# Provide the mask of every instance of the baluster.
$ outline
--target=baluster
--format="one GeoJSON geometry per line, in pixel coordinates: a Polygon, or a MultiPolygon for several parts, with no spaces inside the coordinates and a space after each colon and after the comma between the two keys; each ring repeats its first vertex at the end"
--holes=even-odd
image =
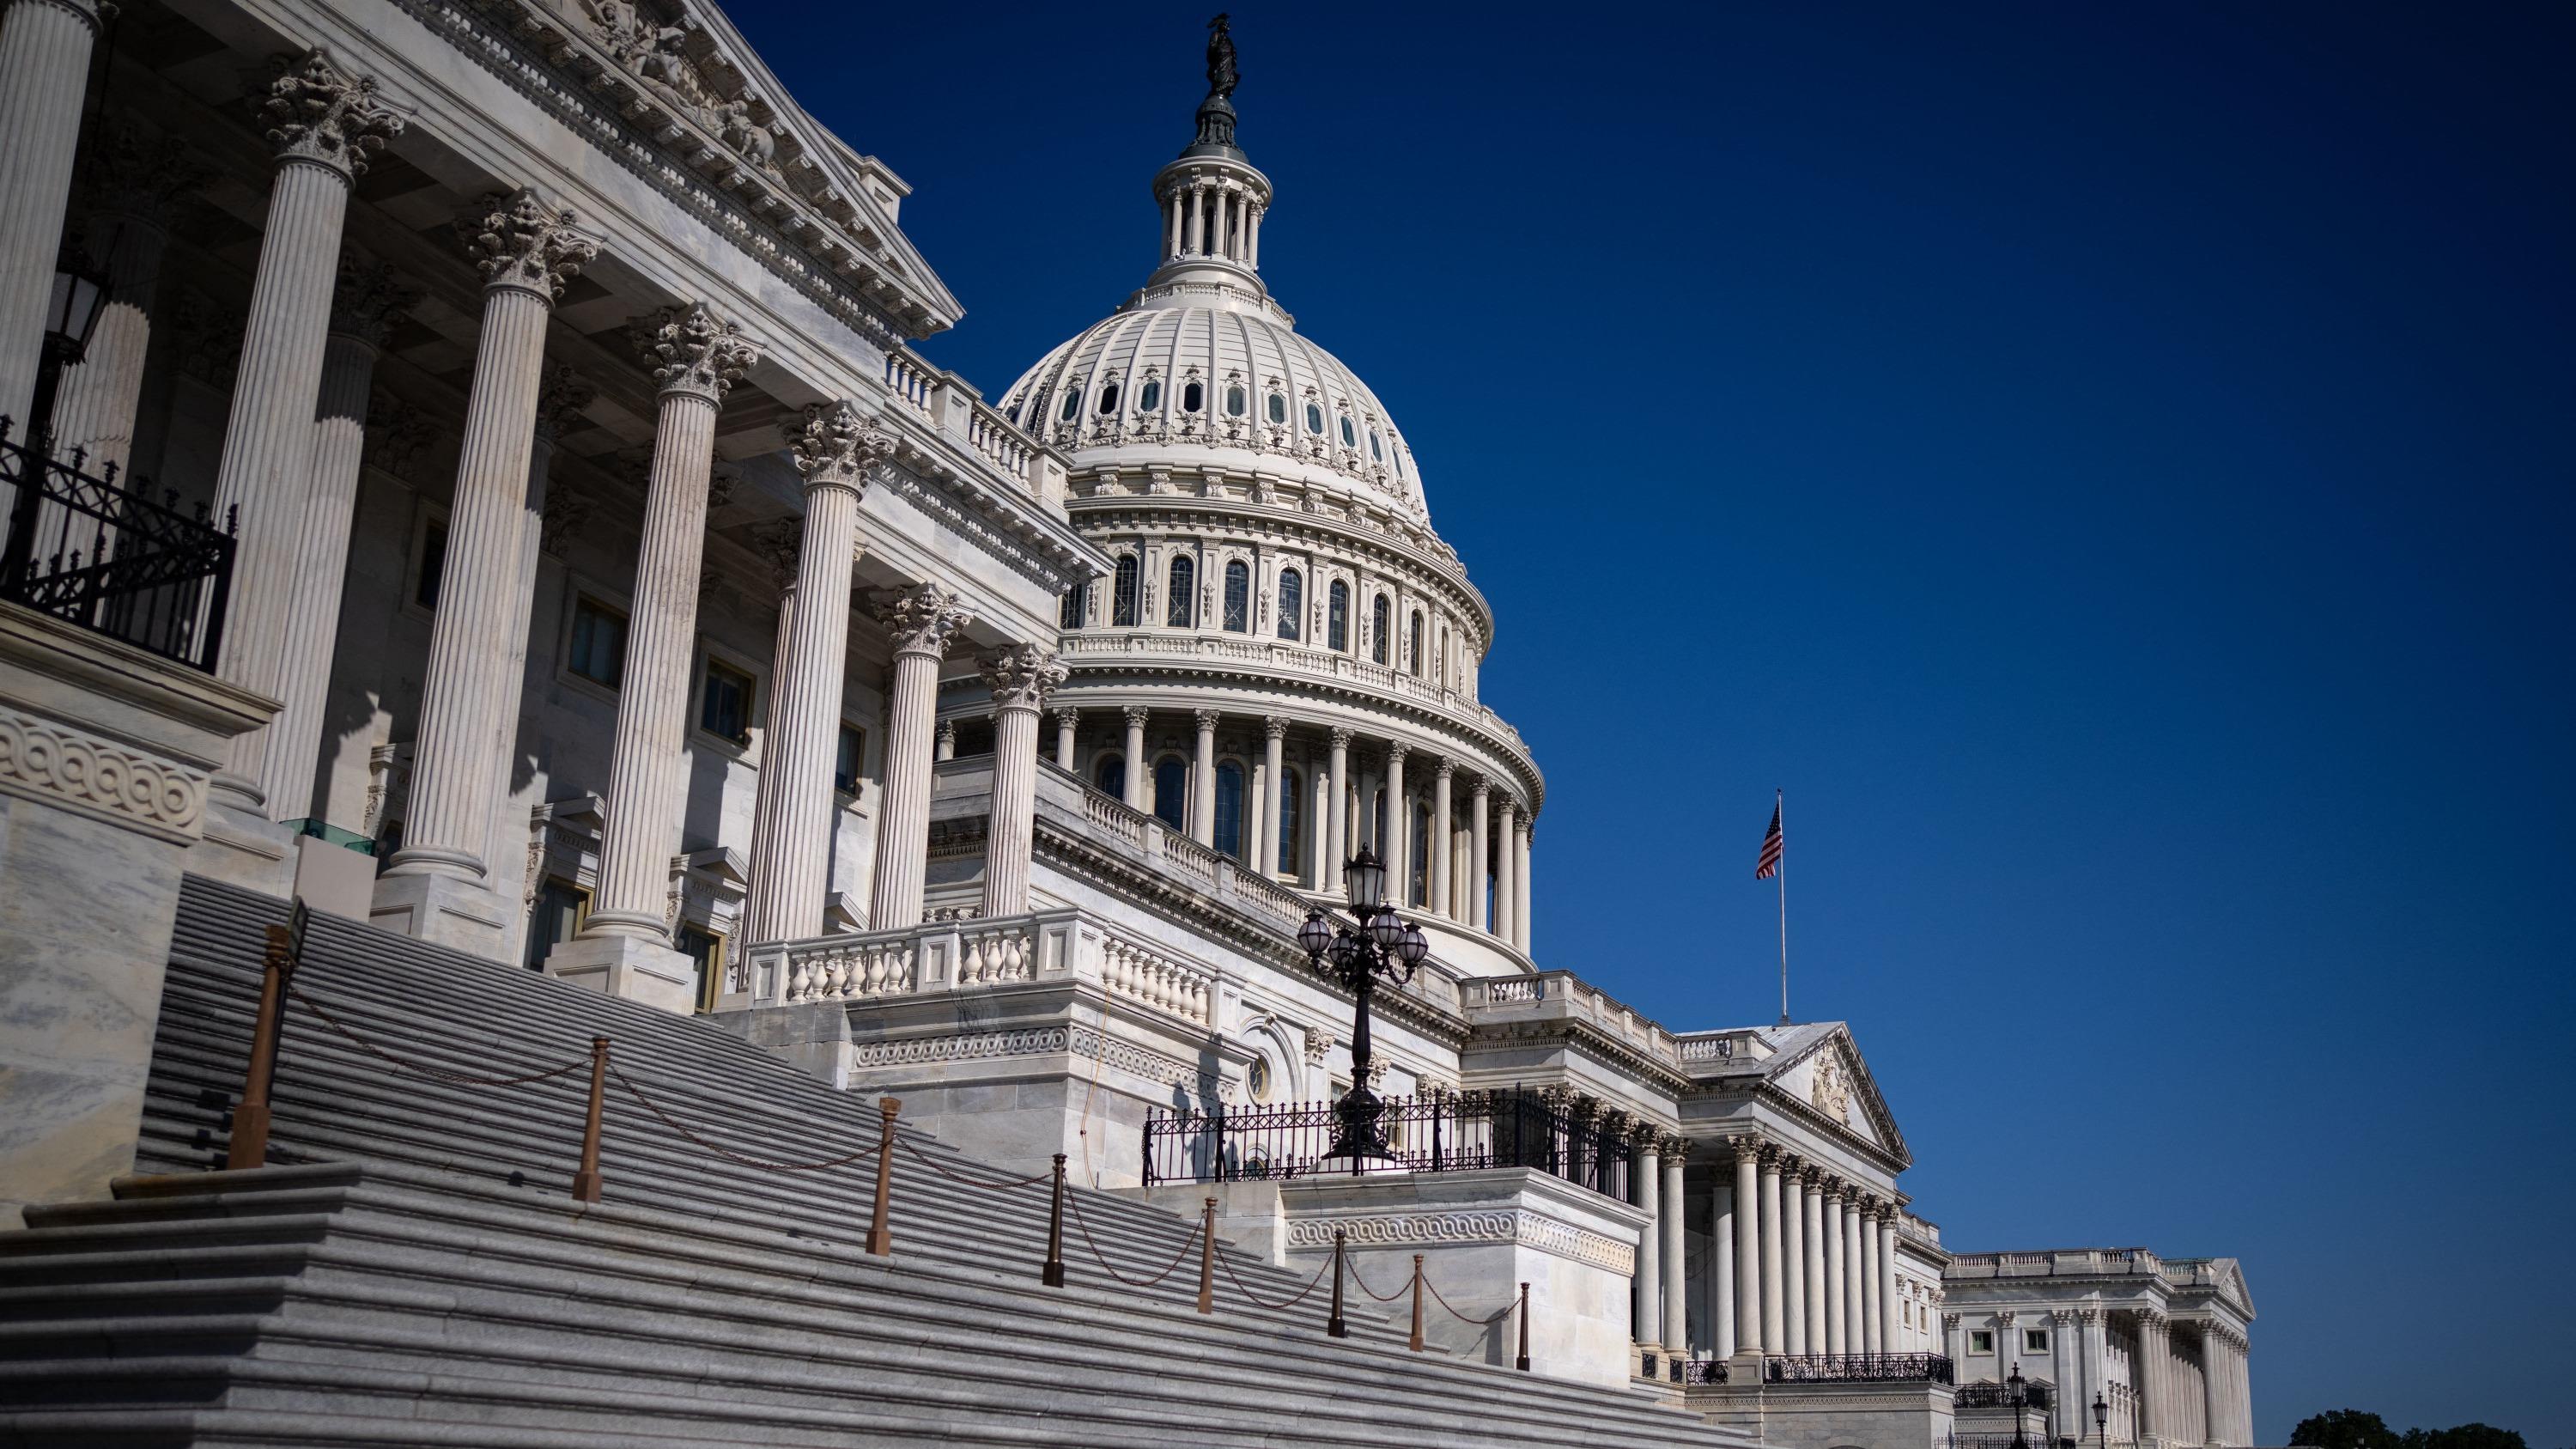
{"type": "Polygon", "coordinates": [[[899,987],[903,991],[908,992],[913,989],[915,979],[914,972],[915,958],[913,948],[907,944],[896,948],[897,957],[894,969],[899,987]]]}
{"type": "Polygon", "coordinates": [[[786,999],[792,1002],[803,1001],[811,990],[811,973],[809,961],[802,957],[791,958],[786,999]]]}

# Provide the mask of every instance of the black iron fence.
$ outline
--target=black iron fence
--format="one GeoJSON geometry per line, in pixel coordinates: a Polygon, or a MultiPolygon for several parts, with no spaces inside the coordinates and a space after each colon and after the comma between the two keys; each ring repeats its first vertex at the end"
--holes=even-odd
{"type": "Polygon", "coordinates": [[[1952,1361],[1945,1355],[1929,1353],[1868,1354],[1771,1356],[1765,1360],[1765,1381],[1780,1383],[1815,1382],[1922,1382],[1950,1384],[1955,1381],[1952,1361]]]}
{"type": "MultiPolygon", "coordinates": [[[[1959,1386],[1953,1401],[1954,1409],[1990,1408],[2016,1408],[2015,1395],[2016,1385],[2009,1381],[1979,1380],[1959,1386]]],[[[2053,1389],[2048,1381],[2035,1379],[2020,1380],[2018,1388],[2022,1397],[2018,1406],[2034,1410],[2048,1410],[2054,1406],[2053,1389]]]]}
{"type": "Polygon", "coordinates": [[[9,422],[0,418],[0,495],[10,499],[5,543],[0,543],[0,600],[17,603],[182,663],[211,671],[218,657],[235,553],[230,518],[218,529],[203,505],[184,511],[173,493],[156,503],[141,491],[118,484],[113,463],[92,476],[77,449],[64,458],[43,455],[9,439],[9,422]]]}
{"type": "MultiPolygon", "coordinates": [[[[1625,1132],[1596,1116],[1570,1114],[1538,1091],[1517,1088],[1387,1099],[1381,1123],[1392,1152],[1410,1171],[1435,1172],[1517,1167],[1537,1169],[1624,1201],[1629,1195],[1629,1150],[1625,1132]]],[[[1211,1111],[1153,1111],[1143,1128],[1144,1183],[1298,1178],[1317,1175],[1337,1133],[1332,1102],[1211,1111]]]]}

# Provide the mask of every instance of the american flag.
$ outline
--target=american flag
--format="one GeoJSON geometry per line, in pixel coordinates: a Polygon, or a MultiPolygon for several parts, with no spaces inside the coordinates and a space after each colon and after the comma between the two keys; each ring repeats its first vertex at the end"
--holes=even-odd
{"type": "Polygon", "coordinates": [[[1775,802],[1775,811],[1760,849],[1757,865],[1756,880],[1769,879],[1777,874],[1783,858],[1783,839],[1780,806],[1775,802]]]}

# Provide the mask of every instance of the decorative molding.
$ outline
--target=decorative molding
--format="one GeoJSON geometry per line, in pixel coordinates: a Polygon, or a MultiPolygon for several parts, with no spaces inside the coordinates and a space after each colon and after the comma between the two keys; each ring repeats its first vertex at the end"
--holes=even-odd
{"type": "Polygon", "coordinates": [[[1525,1208],[1349,1216],[1313,1216],[1290,1221],[1287,1245],[1290,1250],[1330,1250],[1336,1231],[1345,1234],[1351,1246],[1501,1243],[1524,1246],[1621,1275],[1634,1274],[1636,1263],[1636,1247],[1525,1208]]]}
{"type": "Polygon", "coordinates": [[[1231,1096],[1230,1084],[1186,1061],[1107,1035],[1085,1025],[1060,1025],[861,1043],[853,1047],[853,1065],[860,1067],[935,1065],[1062,1053],[1091,1058],[1163,1085],[1188,1087],[1212,1096],[1231,1096]]]}
{"type": "Polygon", "coordinates": [[[996,709],[1023,708],[1034,711],[1042,707],[1046,694],[1064,681],[1067,672],[1053,651],[1028,642],[992,650],[978,657],[979,674],[992,691],[996,709]]]}
{"type": "Polygon", "coordinates": [[[0,708],[0,790],[59,805],[65,804],[168,839],[193,839],[201,834],[208,778],[173,761],[50,720],[0,708]]]}
{"type": "Polygon", "coordinates": [[[972,612],[963,607],[960,597],[925,581],[879,604],[875,614],[892,635],[895,654],[925,654],[935,658],[944,657],[951,641],[973,618],[972,612]]]}

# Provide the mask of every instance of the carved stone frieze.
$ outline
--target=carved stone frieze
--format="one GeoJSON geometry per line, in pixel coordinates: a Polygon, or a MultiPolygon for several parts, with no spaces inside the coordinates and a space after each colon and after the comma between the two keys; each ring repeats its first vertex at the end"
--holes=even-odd
{"type": "Polygon", "coordinates": [[[194,837],[200,833],[208,778],[170,760],[36,716],[0,708],[0,790],[70,806],[169,838],[194,837]]]}

